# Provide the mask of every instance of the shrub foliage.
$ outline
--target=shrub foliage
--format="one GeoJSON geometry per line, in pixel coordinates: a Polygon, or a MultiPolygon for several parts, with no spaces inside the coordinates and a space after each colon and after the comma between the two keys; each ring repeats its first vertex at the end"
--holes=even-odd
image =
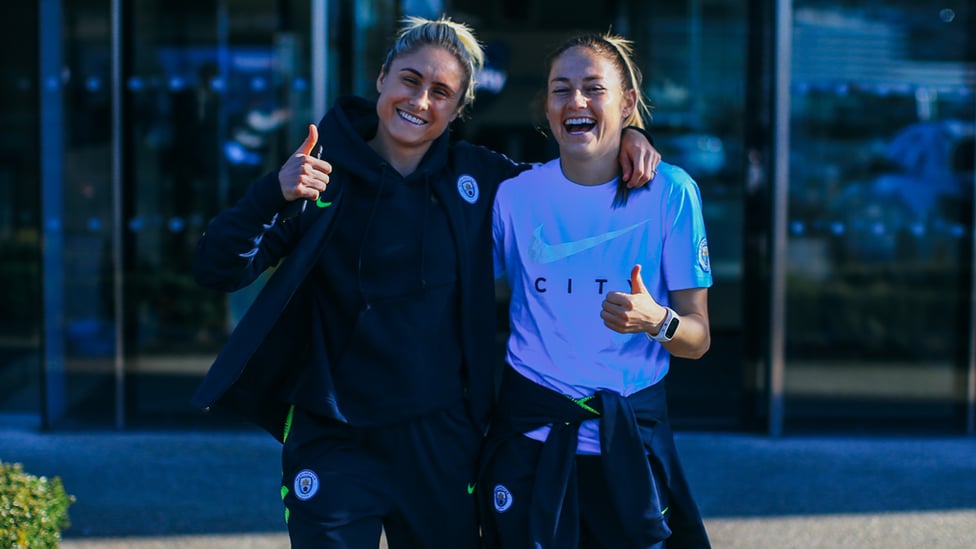
{"type": "Polygon", "coordinates": [[[12,464],[0,462],[0,547],[16,549],[53,549],[57,547],[61,538],[61,532],[70,525],[68,508],[74,501],[74,497],[66,493],[59,477],[52,478],[38,477],[25,473],[21,464],[12,464]]]}

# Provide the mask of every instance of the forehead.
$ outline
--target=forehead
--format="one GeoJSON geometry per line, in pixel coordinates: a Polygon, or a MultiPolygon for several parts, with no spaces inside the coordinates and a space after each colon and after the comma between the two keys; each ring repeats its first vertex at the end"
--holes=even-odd
{"type": "Polygon", "coordinates": [[[615,64],[604,55],[591,48],[583,46],[576,46],[561,53],[554,59],[550,68],[549,81],[565,79],[610,79],[620,77],[619,71],[615,64]]]}
{"type": "Polygon", "coordinates": [[[460,62],[454,55],[444,48],[428,45],[411,52],[401,53],[391,62],[389,73],[396,73],[405,70],[413,71],[419,73],[423,78],[458,88],[465,76],[460,62]]]}

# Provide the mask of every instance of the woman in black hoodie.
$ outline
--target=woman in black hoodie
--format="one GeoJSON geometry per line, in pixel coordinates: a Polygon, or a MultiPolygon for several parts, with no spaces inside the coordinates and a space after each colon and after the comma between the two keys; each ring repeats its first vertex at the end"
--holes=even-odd
{"type": "MultiPolygon", "coordinates": [[[[196,406],[226,409],[252,420],[283,442],[282,492],[292,547],[376,547],[383,530],[391,547],[460,548],[477,546],[479,538],[472,481],[493,395],[495,308],[491,245],[491,210],[497,184],[530,167],[484,148],[450,140],[447,127],[473,99],[475,79],[483,63],[483,51],[467,27],[444,18],[436,21],[408,18],[377,79],[378,100],[341,98],[280,170],[254,182],[240,202],[214,219],[198,244],[193,271],[200,285],[230,292],[252,283],[265,269],[277,268],[219,354],[193,399],[196,406]]],[[[622,164],[633,181],[644,184],[660,158],[640,132],[626,132],[622,164]]]]}

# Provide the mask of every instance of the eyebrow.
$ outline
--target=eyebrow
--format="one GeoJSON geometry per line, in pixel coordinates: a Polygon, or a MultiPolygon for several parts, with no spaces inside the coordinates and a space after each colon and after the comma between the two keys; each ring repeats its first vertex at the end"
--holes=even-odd
{"type": "MultiPolygon", "coordinates": [[[[419,78],[424,79],[425,77],[421,72],[413,68],[409,67],[404,67],[399,70],[400,73],[407,72],[411,73],[419,78]]],[[[444,88],[452,93],[456,93],[456,90],[451,86],[443,82],[434,81],[433,84],[444,88]]]]}
{"type": "MultiPolygon", "coordinates": [[[[584,83],[587,83],[595,81],[601,81],[605,78],[603,76],[591,75],[583,78],[584,83]]],[[[550,84],[555,83],[568,83],[572,80],[567,77],[556,77],[550,80],[550,84]]]]}

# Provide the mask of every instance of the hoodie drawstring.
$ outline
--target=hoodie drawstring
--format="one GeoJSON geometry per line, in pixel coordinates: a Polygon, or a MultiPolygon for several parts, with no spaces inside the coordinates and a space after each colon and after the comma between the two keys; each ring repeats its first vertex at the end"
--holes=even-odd
{"type": "Polygon", "coordinates": [[[425,173],[424,180],[424,202],[421,239],[420,248],[420,281],[422,290],[426,290],[427,286],[426,279],[426,271],[425,267],[426,259],[426,248],[428,228],[428,223],[430,204],[435,198],[432,193],[429,173],[425,173]]]}

